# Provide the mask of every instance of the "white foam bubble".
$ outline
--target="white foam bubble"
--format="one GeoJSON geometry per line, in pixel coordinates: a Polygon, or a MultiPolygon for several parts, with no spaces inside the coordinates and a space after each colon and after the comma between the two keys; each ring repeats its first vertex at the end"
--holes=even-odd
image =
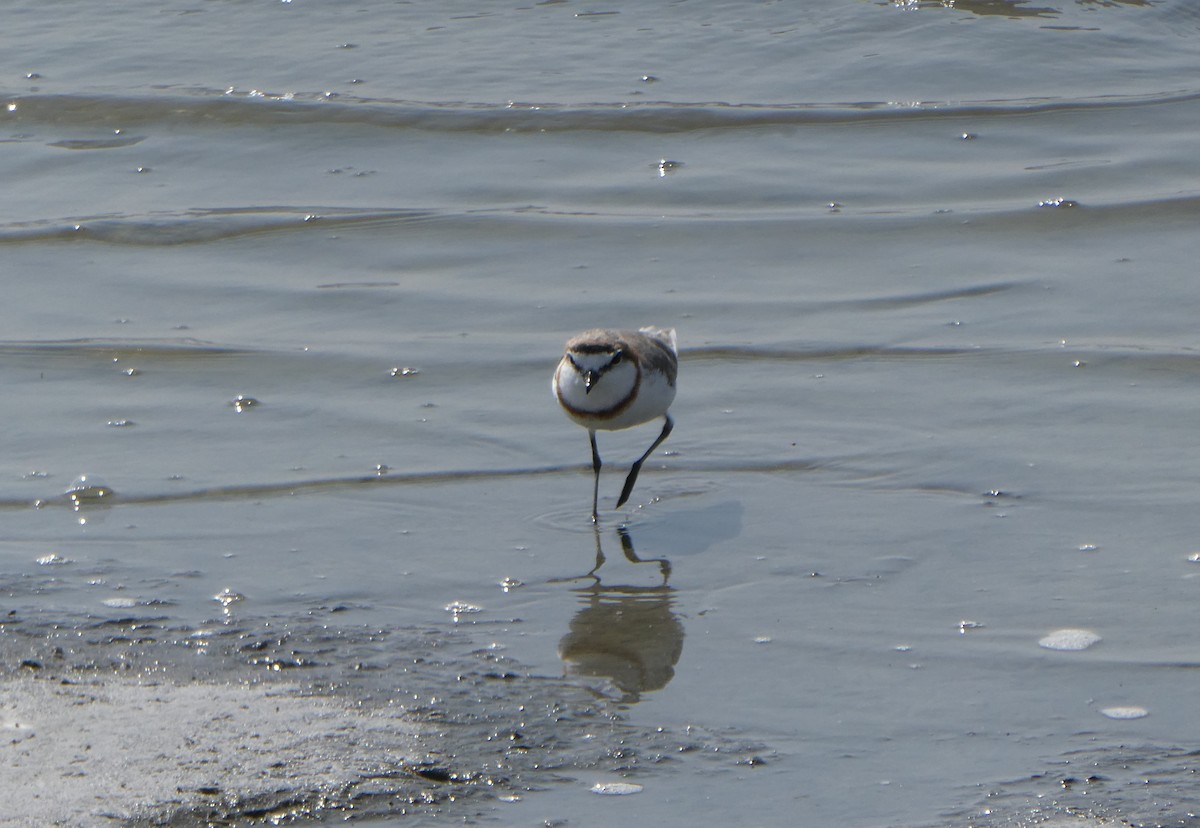
{"type": "Polygon", "coordinates": [[[1148,715],[1148,709],[1138,706],[1114,706],[1101,709],[1100,713],[1108,718],[1122,720],[1138,719],[1148,715]]]}
{"type": "Polygon", "coordinates": [[[617,782],[598,782],[591,787],[591,792],[602,795],[618,796],[623,795],[629,795],[642,792],[643,786],[635,783],[617,782]]]}
{"type": "Polygon", "coordinates": [[[124,609],[136,607],[138,602],[134,599],[121,597],[112,597],[104,599],[101,603],[105,606],[112,608],[124,609]]]}
{"type": "Polygon", "coordinates": [[[1086,649],[1102,640],[1099,635],[1089,630],[1076,628],[1066,628],[1053,631],[1042,638],[1038,641],[1039,646],[1048,649],[1063,651],[1077,651],[1086,649]]]}

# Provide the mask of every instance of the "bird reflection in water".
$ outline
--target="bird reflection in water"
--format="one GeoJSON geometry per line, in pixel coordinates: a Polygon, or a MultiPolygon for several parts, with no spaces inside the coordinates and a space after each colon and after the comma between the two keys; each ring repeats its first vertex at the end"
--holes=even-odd
{"type": "Polygon", "coordinates": [[[622,694],[622,701],[631,703],[639,700],[642,693],[662,689],[672,678],[683,647],[684,632],[682,624],[673,612],[674,590],[666,584],[671,570],[667,559],[643,560],[637,557],[628,530],[622,526],[618,531],[625,558],[634,564],[657,563],[663,576],[662,584],[655,586],[606,586],[596,574],[604,562],[599,529],[596,533],[597,561],[590,573],[571,580],[592,579],[592,583],[574,590],[583,605],[571,621],[569,631],[560,641],[558,650],[569,674],[607,678],[622,694]]]}

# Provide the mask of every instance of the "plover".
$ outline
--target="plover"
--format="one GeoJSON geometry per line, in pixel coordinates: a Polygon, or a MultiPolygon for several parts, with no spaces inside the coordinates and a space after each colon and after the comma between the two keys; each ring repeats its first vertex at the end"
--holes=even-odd
{"type": "Polygon", "coordinates": [[[554,374],[552,385],[557,400],[571,419],[588,430],[594,475],[592,521],[598,520],[598,490],[601,462],[596,443],[596,430],[621,430],[663,417],[662,431],[642,456],[632,465],[616,506],[621,507],[629,497],[643,463],[672,431],[673,423],[668,411],[676,392],[677,358],[675,330],[647,327],[636,331],[597,329],[584,332],[566,342],[565,353],[554,374]]]}

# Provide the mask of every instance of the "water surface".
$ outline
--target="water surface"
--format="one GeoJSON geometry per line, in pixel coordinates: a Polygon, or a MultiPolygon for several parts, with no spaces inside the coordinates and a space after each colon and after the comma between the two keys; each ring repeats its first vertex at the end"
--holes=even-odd
{"type": "MultiPolygon", "coordinates": [[[[92,682],[116,699],[123,682],[160,685],[165,699],[211,685],[217,711],[265,688],[298,704],[349,710],[342,732],[397,713],[420,734],[385,751],[346,752],[330,728],[331,773],[283,773],[274,817],[396,825],[450,817],[499,823],[666,824],[1012,825],[1046,819],[1185,825],[1193,812],[1195,516],[1196,300],[1196,15],[1179,3],[886,3],[625,5],[318,4],[295,1],[89,10],[62,3],[19,3],[7,11],[0,120],[2,303],[0,517],[5,682],[92,682]],[[587,437],[555,408],[548,386],[564,340],[583,327],[675,325],[682,349],[675,432],[645,469],[627,509],[612,510],[625,467],[653,438],[650,428],[603,436],[602,523],[592,529],[587,437]],[[1059,630],[1083,631],[1089,647],[1059,650],[1038,644],[1059,630]],[[641,785],[632,796],[597,796],[594,785],[641,785]]],[[[182,822],[266,815],[264,802],[220,781],[164,802],[136,747],[123,756],[147,784],[95,805],[64,760],[58,813],[11,789],[16,824],[173,814],[182,822]]],[[[16,741],[0,761],[28,770],[16,741]]]]}

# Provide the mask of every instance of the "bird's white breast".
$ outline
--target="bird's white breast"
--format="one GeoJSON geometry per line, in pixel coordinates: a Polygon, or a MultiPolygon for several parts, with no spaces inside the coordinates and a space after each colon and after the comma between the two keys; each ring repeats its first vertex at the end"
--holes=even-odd
{"type": "Polygon", "coordinates": [[[643,371],[637,398],[618,423],[614,424],[610,428],[624,428],[651,420],[665,415],[676,395],[676,389],[663,374],[650,371],[643,371]]]}
{"type": "Polygon", "coordinates": [[[556,394],[569,416],[579,424],[593,430],[617,430],[637,425],[665,414],[675,396],[675,389],[662,374],[644,370],[639,383],[637,367],[631,361],[612,366],[598,376],[588,392],[584,375],[578,368],[599,371],[609,360],[599,355],[574,355],[575,365],[569,357],[562,360],[554,376],[553,386],[556,394]]]}

